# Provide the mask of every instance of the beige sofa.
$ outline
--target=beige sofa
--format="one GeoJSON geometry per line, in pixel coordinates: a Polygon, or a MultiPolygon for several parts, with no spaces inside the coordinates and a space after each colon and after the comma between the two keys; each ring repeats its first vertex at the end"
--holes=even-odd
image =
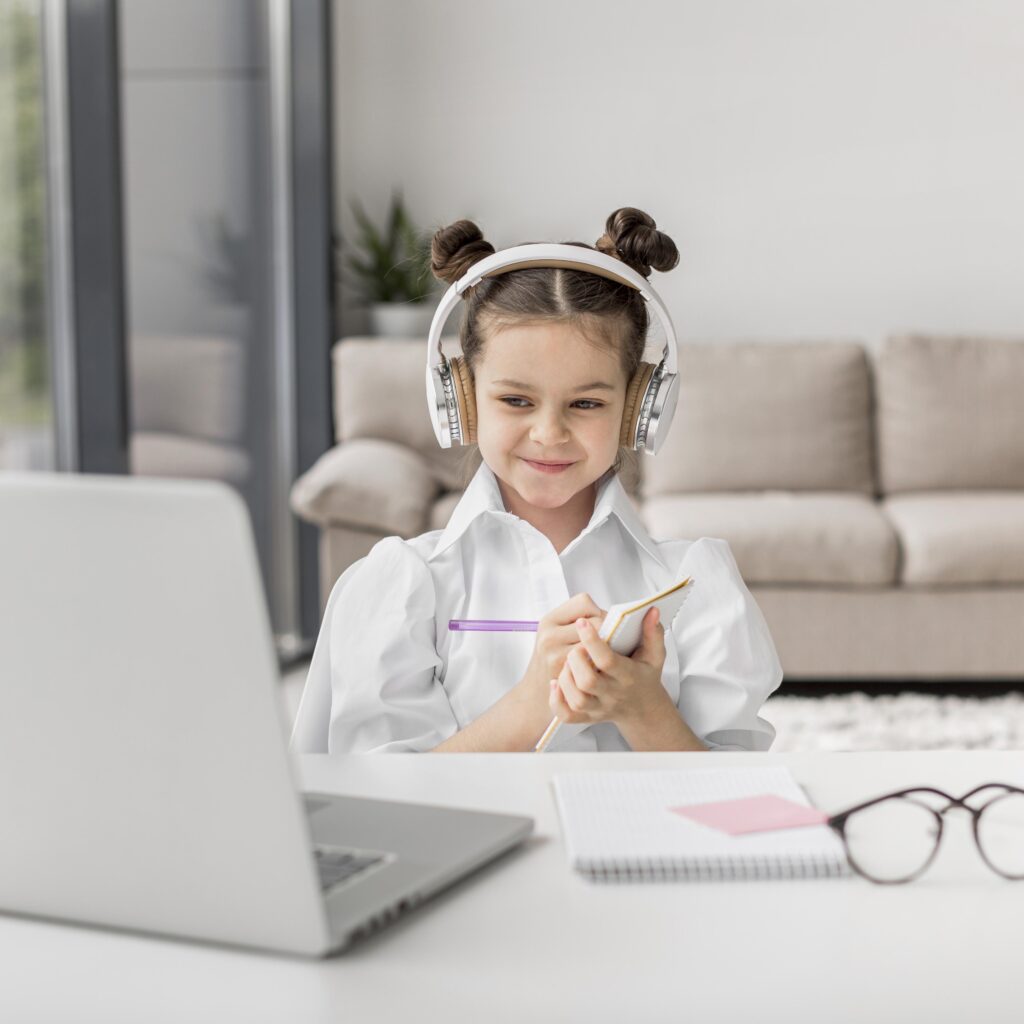
{"type": "MultiPolygon", "coordinates": [[[[1024,680],[1024,340],[904,335],[889,338],[877,355],[851,340],[688,343],[681,347],[681,397],[670,435],[658,456],[633,455],[622,478],[650,532],[655,538],[714,536],[728,539],[744,578],[767,619],[788,680],[1024,680]]],[[[320,526],[323,599],[342,570],[386,535],[410,536],[443,526],[480,458],[475,449],[441,450],[434,439],[425,406],[423,341],[351,337],[334,346],[336,444],[293,487],[295,513],[320,526]]]]}
{"type": "Polygon", "coordinates": [[[245,344],[240,338],[223,336],[136,335],[132,339],[130,353],[130,397],[131,401],[130,466],[135,475],[223,480],[240,487],[249,480],[251,464],[245,441],[247,388],[245,344]]]}

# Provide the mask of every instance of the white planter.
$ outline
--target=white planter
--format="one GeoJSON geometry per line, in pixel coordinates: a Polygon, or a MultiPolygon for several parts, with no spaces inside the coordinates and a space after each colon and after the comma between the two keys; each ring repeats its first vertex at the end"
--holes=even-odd
{"type": "Polygon", "coordinates": [[[426,301],[417,303],[408,302],[396,303],[373,303],[370,308],[371,330],[374,336],[419,337],[426,341],[432,319],[436,306],[435,302],[426,301]]]}

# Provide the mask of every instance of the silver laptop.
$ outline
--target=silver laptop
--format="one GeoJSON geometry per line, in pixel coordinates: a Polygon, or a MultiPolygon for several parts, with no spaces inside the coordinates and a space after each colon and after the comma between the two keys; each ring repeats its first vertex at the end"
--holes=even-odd
{"type": "Polygon", "coordinates": [[[113,477],[0,473],[0,911],[317,956],[344,948],[520,842],[533,829],[531,818],[406,803],[299,793],[294,782],[273,645],[248,514],[241,500],[226,485],[113,477]]]}

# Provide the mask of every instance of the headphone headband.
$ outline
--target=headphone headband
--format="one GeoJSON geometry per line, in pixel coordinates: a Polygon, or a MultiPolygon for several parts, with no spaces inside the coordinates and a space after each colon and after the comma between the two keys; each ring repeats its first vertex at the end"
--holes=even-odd
{"type": "Polygon", "coordinates": [[[428,373],[443,361],[440,338],[444,325],[467,289],[475,286],[485,277],[494,277],[512,270],[533,267],[545,267],[580,270],[608,278],[635,288],[657,314],[666,334],[663,355],[666,373],[677,373],[678,346],[672,321],[664,304],[647,279],[621,261],[597,250],[559,243],[529,243],[498,251],[473,264],[460,279],[448,288],[435,311],[428,338],[428,373]]]}
{"type": "Polygon", "coordinates": [[[563,243],[528,243],[498,251],[473,264],[444,294],[433,317],[428,338],[426,369],[426,396],[436,438],[443,448],[450,447],[454,439],[463,444],[463,425],[458,406],[458,388],[452,377],[451,366],[441,350],[441,336],[444,325],[466,290],[476,285],[485,277],[494,277],[513,270],[537,267],[572,269],[595,274],[635,288],[654,311],[663,327],[665,336],[662,356],[640,397],[640,418],[629,443],[653,454],[664,440],[673,416],[678,394],[678,345],[672,321],[664,304],[647,279],[621,261],[597,250],[563,243]]]}

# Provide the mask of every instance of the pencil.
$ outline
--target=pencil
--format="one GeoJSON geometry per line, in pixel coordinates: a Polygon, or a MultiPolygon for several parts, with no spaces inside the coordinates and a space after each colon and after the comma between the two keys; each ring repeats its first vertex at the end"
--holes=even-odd
{"type": "Polygon", "coordinates": [[[536,631],[538,627],[538,621],[514,620],[488,620],[466,619],[450,619],[448,627],[450,631],[536,631]]]}
{"type": "Polygon", "coordinates": [[[539,740],[534,749],[534,752],[542,752],[550,742],[562,722],[556,717],[554,717],[539,740]]]}

